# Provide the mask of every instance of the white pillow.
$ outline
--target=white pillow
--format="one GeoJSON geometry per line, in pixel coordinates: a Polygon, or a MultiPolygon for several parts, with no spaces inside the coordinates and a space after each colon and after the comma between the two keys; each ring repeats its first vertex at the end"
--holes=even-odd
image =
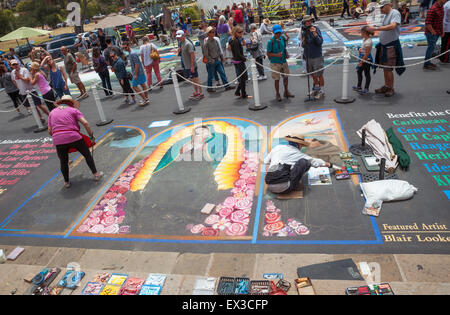
{"type": "Polygon", "coordinates": [[[367,201],[368,200],[376,200],[389,201],[404,200],[412,198],[414,194],[418,189],[405,181],[399,180],[381,180],[377,181],[365,183],[361,183],[360,186],[367,201]]]}

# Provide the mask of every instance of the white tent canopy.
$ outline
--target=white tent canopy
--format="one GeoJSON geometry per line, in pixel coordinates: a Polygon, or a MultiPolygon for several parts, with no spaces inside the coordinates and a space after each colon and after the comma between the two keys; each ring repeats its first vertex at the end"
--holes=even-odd
{"type": "Polygon", "coordinates": [[[96,24],[96,28],[110,28],[130,24],[136,21],[137,19],[123,15],[111,14],[105,18],[100,21],[96,24]]]}

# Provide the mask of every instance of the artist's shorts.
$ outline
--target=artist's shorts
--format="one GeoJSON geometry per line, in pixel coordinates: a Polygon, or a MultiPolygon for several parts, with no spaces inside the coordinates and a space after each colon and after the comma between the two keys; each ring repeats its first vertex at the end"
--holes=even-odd
{"type": "Polygon", "coordinates": [[[137,80],[134,80],[134,76],[133,75],[133,80],[131,81],[131,85],[132,87],[136,87],[140,85],[142,85],[146,83],[146,77],[145,73],[142,73],[142,74],[138,76],[137,80]]]}
{"type": "MultiPolygon", "coordinates": [[[[396,64],[397,59],[395,47],[389,47],[386,49],[387,59],[385,62],[381,62],[382,65],[385,66],[393,67],[397,65],[396,64]]],[[[383,68],[383,70],[388,71],[393,71],[393,68],[383,68]]],[[[382,55],[382,59],[384,59],[383,57],[382,55]]]]}
{"type": "Polygon", "coordinates": [[[319,57],[317,58],[313,58],[307,59],[307,71],[308,73],[312,73],[312,76],[319,77],[323,75],[324,59],[323,57],[319,57]]]}
{"type": "MultiPolygon", "coordinates": [[[[272,77],[275,81],[280,80],[282,75],[279,73],[285,74],[289,74],[290,72],[289,67],[287,63],[280,64],[278,63],[271,63],[270,66],[273,71],[277,71],[276,72],[272,72],[272,77]]],[[[283,75],[283,78],[287,76],[283,75]]]]}
{"type": "Polygon", "coordinates": [[[73,72],[75,73],[69,73],[69,77],[70,81],[74,84],[78,84],[82,82],[77,71],[73,72]]]}

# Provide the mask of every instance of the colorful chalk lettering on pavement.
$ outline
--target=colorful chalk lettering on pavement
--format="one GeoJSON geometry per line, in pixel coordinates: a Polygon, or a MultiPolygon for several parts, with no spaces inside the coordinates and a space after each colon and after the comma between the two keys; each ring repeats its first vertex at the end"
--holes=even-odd
{"type": "MultiPolygon", "coordinates": [[[[269,151],[278,144],[288,144],[284,137],[293,133],[299,133],[305,136],[306,140],[312,143],[307,150],[303,149],[305,153],[313,157],[320,158],[338,165],[342,162],[339,157],[339,152],[346,151],[347,147],[335,110],[323,110],[299,115],[285,121],[277,125],[272,131],[269,137],[269,151]]],[[[262,233],[263,237],[300,237],[308,235],[311,233],[309,218],[306,208],[298,211],[303,217],[292,217],[285,211],[289,206],[289,201],[283,200],[278,200],[276,195],[266,191],[265,198],[264,227],[262,233]]],[[[298,199],[292,199],[299,205],[298,199]]]]}
{"type": "Polygon", "coordinates": [[[407,149],[411,149],[416,157],[421,163],[426,171],[431,175],[438,189],[442,189],[445,196],[449,197],[448,190],[450,186],[450,124],[450,110],[442,111],[436,111],[433,110],[421,113],[415,112],[411,112],[404,114],[397,114],[387,113],[388,118],[392,119],[392,123],[394,127],[394,131],[399,135],[401,139],[406,141],[407,145],[407,149]]]}
{"type": "Polygon", "coordinates": [[[181,237],[186,239],[207,238],[249,238],[252,215],[256,206],[255,198],[259,191],[258,180],[262,148],[265,148],[265,131],[257,124],[244,118],[212,118],[178,125],[154,135],[131,163],[114,182],[101,199],[92,209],[85,221],[77,227],[76,233],[126,234],[139,235],[143,237],[181,237]],[[215,205],[211,213],[205,214],[200,212],[207,203],[215,205]]]}
{"type": "Polygon", "coordinates": [[[4,140],[0,141],[0,196],[5,194],[9,190],[40,167],[42,163],[48,160],[48,159],[57,152],[53,146],[51,138],[45,137],[46,138],[30,139],[4,140]]]}

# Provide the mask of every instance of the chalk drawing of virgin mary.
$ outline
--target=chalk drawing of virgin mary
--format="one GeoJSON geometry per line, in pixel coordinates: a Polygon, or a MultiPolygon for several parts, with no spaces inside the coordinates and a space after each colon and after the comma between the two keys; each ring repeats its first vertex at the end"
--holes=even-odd
{"type": "MultiPolygon", "coordinates": [[[[170,133],[163,133],[151,141],[127,170],[128,180],[128,191],[122,193],[119,197],[126,200],[126,215],[122,222],[131,228],[126,232],[141,235],[168,235],[227,236],[242,236],[247,232],[255,193],[259,158],[258,152],[261,147],[261,134],[259,128],[254,128],[250,136],[235,124],[240,120],[222,120],[212,120],[196,123],[173,129],[170,133]],[[217,205],[210,215],[200,213],[207,203],[217,205]],[[257,146],[251,144],[256,142],[257,146]]],[[[240,127],[252,125],[247,122],[240,127]]]]}

